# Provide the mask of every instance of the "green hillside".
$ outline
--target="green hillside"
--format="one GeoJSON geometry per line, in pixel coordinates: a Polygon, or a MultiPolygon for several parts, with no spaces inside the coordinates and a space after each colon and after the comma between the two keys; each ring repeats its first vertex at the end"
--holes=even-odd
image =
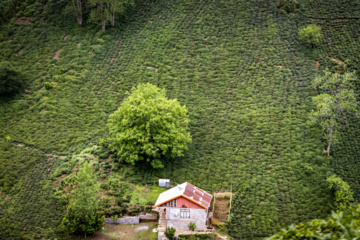
{"type": "MultiPolygon", "coordinates": [[[[58,227],[66,210],[55,193],[55,170],[62,167],[76,154],[99,143],[100,139],[108,136],[105,127],[109,115],[116,110],[130,89],[140,83],[151,83],[165,89],[168,98],[177,98],[180,103],[187,106],[191,122],[190,129],[193,140],[183,158],[175,159],[162,170],[149,170],[139,167],[133,168],[129,176],[134,184],[145,184],[158,178],[171,178],[173,183],[189,182],[210,192],[226,190],[234,192],[229,233],[236,239],[256,239],[268,236],[291,224],[310,219],[327,217],[332,208],[333,196],[326,186],[326,177],[335,172],[351,185],[356,201],[360,200],[360,118],[349,117],[341,132],[341,138],[332,148],[330,159],[324,153],[327,143],[321,137],[321,127],[308,124],[308,114],[313,108],[311,97],[317,95],[310,82],[327,67],[332,71],[341,70],[344,63],[349,70],[360,70],[360,0],[298,0],[300,5],[293,14],[277,7],[275,0],[173,0],[139,1],[117,20],[115,27],[102,32],[99,26],[85,21],[84,26],[77,26],[76,17],[62,13],[62,1],[44,1],[26,0],[18,9],[16,17],[0,28],[0,61],[8,61],[24,75],[27,83],[26,89],[18,95],[0,98],[0,234],[0,239],[13,239],[66,238],[58,227]],[[321,26],[324,36],[321,46],[313,49],[298,40],[298,29],[312,23],[321,26]],[[44,88],[44,82],[50,82],[53,88],[49,90],[44,88]]],[[[112,170],[122,171],[130,166],[114,164],[112,170]]]]}

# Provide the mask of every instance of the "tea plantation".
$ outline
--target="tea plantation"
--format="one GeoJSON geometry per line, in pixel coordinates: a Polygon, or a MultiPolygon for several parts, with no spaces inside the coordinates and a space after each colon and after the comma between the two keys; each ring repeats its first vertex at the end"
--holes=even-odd
{"type": "MultiPolygon", "coordinates": [[[[326,186],[326,178],[335,173],[350,184],[356,202],[360,202],[360,125],[358,116],[349,116],[341,128],[341,136],[331,149],[330,157],[326,156],[327,141],[322,136],[321,127],[309,123],[308,114],[314,108],[311,98],[317,94],[311,84],[313,79],[328,67],[332,72],[355,71],[360,77],[360,0],[299,0],[294,11],[287,12],[276,0],[139,0],[118,17],[115,26],[104,31],[97,25],[86,20],[90,17],[85,14],[83,26],[78,26],[75,16],[64,13],[64,1],[27,0],[19,4],[12,19],[0,26],[0,62],[8,62],[24,76],[24,90],[14,96],[0,96],[0,239],[67,239],[59,225],[67,209],[63,204],[66,193],[66,183],[60,181],[76,171],[77,163],[87,158],[97,164],[97,170],[103,182],[118,177],[122,182],[111,186],[113,197],[122,198],[113,191],[118,191],[135,206],[149,204],[141,200],[142,196],[130,196],[129,187],[140,188],[160,178],[170,178],[175,185],[186,181],[208,191],[232,191],[234,194],[228,231],[234,239],[257,239],[269,236],[292,223],[327,217],[334,207],[334,195],[326,186]],[[102,147],[98,148],[100,140],[107,137],[106,123],[109,115],[117,109],[129,90],[139,84],[148,82],[165,89],[168,99],[175,98],[189,110],[192,143],[184,157],[175,159],[160,170],[150,170],[145,166],[132,166],[118,163],[115,154],[102,147]],[[321,27],[323,36],[320,45],[314,48],[299,41],[298,29],[313,23],[321,27]]],[[[107,203],[109,214],[124,210],[114,208],[112,203],[107,203]]]]}

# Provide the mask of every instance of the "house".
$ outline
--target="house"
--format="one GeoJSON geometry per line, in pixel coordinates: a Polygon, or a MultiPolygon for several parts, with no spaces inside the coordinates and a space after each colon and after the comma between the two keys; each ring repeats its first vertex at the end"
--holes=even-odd
{"type": "Polygon", "coordinates": [[[159,224],[159,231],[162,232],[168,227],[174,227],[178,231],[189,231],[188,223],[192,222],[196,224],[196,231],[206,231],[206,224],[208,217],[208,210],[210,206],[212,198],[212,195],[197,187],[185,182],[160,194],[152,210],[159,212],[160,217],[159,224]]]}

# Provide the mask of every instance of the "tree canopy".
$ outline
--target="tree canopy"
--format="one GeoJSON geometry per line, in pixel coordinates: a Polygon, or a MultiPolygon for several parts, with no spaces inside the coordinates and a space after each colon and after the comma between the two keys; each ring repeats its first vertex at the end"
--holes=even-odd
{"type": "Polygon", "coordinates": [[[133,164],[139,161],[147,161],[155,168],[164,168],[164,161],[173,158],[183,156],[183,151],[188,149],[187,145],[191,143],[192,139],[188,130],[189,119],[186,107],[180,105],[176,99],[168,100],[165,95],[165,90],[148,83],[139,85],[132,89],[132,93],[124,100],[119,108],[114,113],[110,115],[108,122],[110,148],[116,151],[120,160],[126,162],[133,164]]]}
{"type": "Polygon", "coordinates": [[[93,234],[103,223],[104,218],[97,212],[99,209],[99,200],[97,196],[100,188],[95,176],[89,163],[85,162],[79,171],[76,176],[76,181],[78,184],[71,192],[69,204],[66,214],[62,221],[63,226],[64,230],[70,233],[84,233],[86,239],[86,234],[93,234]]]}
{"type": "Polygon", "coordinates": [[[339,177],[335,175],[331,175],[333,176],[327,178],[326,181],[328,185],[329,189],[333,190],[335,195],[335,205],[337,209],[343,209],[349,206],[350,202],[354,200],[353,196],[353,192],[352,192],[348,183],[344,181],[339,177]]]}
{"type": "Polygon", "coordinates": [[[333,212],[329,218],[325,220],[323,219],[315,219],[305,223],[301,223],[297,225],[290,225],[287,229],[283,229],[278,233],[266,239],[269,240],[274,240],[297,239],[360,239],[360,205],[356,208],[350,208],[349,210],[343,211],[333,212]]]}
{"type": "Polygon", "coordinates": [[[125,10],[127,5],[135,5],[135,0],[68,0],[67,6],[65,10],[68,12],[74,13],[77,17],[78,24],[82,26],[83,20],[84,9],[88,10],[90,6],[90,19],[96,23],[100,23],[102,30],[106,30],[106,25],[109,21],[111,23],[111,27],[115,25],[115,18],[117,13],[123,13],[125,10]]]}
{"type": "Polygon", "coordinates": [[[9,62],[1,62],[0,65],[0,95],[10,95],[20,91],[22,89],[23,85],[23,81],[22,77],[12,66],[9,62]]]}
{"type": "Polygon", "coordinates": [[[314,88],[319,94],[311,99],[316,107],[310,114],[310,118],[312,122],[319,122],[324,132],[324,137],[328,140],[327,155],[330,156],[330,149],[332,142],[336,140],[338,134],[338,130],[340,126],[340,122],[346,122],[346,114],[357,112],[357,105],[355,93],[353,89],[356,78],[355,73],[346,73],[342,75],[338,73],[333,74],[325,69],[323,76],[316,77],[313,83],[314,88]]]}
{"type": "Polygon", "coordinates": [[[299,36],[300,40],[312,45],[312,47],[319,44],[322,38],[321,29],[322,28],[314,24],[311,24],[306,27],[299,29],[299,36]]]}

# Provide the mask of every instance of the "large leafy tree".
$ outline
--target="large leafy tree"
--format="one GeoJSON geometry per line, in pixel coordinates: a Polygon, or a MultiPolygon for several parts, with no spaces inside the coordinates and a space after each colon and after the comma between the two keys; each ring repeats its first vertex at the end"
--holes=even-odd
{"type": "Polygon", "coordinates": [[[98,213],[99,207],[99,202],[98,193],[100,188],[95,176],[89,163],[85,162],[82,167],[77,174],[75,180],[78,185],[71,190],[69,205],[65,216],[62,221],[62,223],[64,230],[72,234],[85,233],[85,239],[87,234],[92,234],[103,225],[104,216],[102,216],[98,213]]]}
{"type": "Polygon", "coordinates": [[[118,110],[111,114],[108,121],[108,126],[110,134],[110,147],[117,152],[120,160],[133,164],[139,161],[147,161],[155,168],[164,168],[164,160],[183,156],[183,151],[187,149],[187,145],[190,144],[192,139],[188,130],[189,119],[186,107],[180,105],[176,99],[168,100],[165,95],[165,90],[148,83],[149,84],[142,84],[132,89],[132,93],[124,100],[118,110]]]}
{"type": "Polygon", "coordinates": [[[342,123],[346,122],[346,117],[348,114],[357,112],[357,107],[356,96],[353,89],[356,78],[355,73],[346,73],[342,75],[338,73],[333,74],[325,69],[325,75],[315,78],[313,84],[315,89],[319,94],[311,99],[317,108],[310,113],[310,117],[311,121],[320,123],[324,133],[325,138],[328,140],[327,155],[330,156],[330,152],[331,144],[337,139],[338,131],[342,123]]]}

